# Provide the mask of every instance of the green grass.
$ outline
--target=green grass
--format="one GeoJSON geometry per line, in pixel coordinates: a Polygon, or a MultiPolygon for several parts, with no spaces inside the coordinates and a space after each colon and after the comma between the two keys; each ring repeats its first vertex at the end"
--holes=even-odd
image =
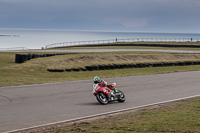
{"type": "Polygon", "coordinates": [[[40,59],[33,61],[32,60],[25,64],[21,65],[22,67],[35,66],[46,66],[46,68],[55,69],[77,68],[84,67],[90,65],[95,65],[110,64],[114,64],[133,63],[140,63],[149,62],[147,63],[156,62],[163,62],[174,61],[172,62],[179,61],[191,61],[200,60],[200,54],[177,54],[171,53],[151,52],[111,52],[109,53],[84,53],[76,55],[68,55],[51,57],[51,58],[40,59]]]}
{"type": "Polygon", "coordinates": [[[74,72],[53,73],[46,71],[46,68],[37,68],[23,69],[13,70],[9,70],[3,69],[5,70],[0,72],[0,77],[1,81],[0,82],[0,86],[8,86],[17,85],[30,84],[34,84],[52,82],[60,82],[78,80],[84,80],[88,79],[89,80],[93,79],[93,77],[97,75],[103,78],[107,78],[123,76],[130,76],[143,75],[152,74],[165,73],[183,71],[200,70],[200,66],[198,65],[199,66],[195,66],[173,67],[168,67],[148,68],[139,68],[111,70],[100,71],[74,72]]]}
{"type": "Polygon", "coordinates": [[[144,61],[149,62],[157,61],[184,60],[200,60],[200,54],[181,54],[157,53],[143,52],[137,53],[133,52],[117,52],[115,53],[103,53],[104,56],[100,56],[102,53],[98,53],[94,54],[90,53],[85,54],[71,55],[49,57],[33,59],[22,64],[18,64],[14,63],[15,57],[15,53],[0,53],[0,87],[5,86],[25,85],[30,84],[35,84],[57,82],[61,82],[79,80],[89,80],[93,79],[93,77],[97,75],[103,78],[130,76],[142,75],[151,74],[165,73],[176,72],[189,71],[200,70],[200,65],[188,66],[159,67],[153,68],[140,68],[122,69],[99,71],[92,71],[68,72],[56,73],[48,72],[46,68],[62,68],[79,67],[87,65],[98,64],[104,64],[109,63],[114,61],[116,63],[140,62],[144,61]],[[100,62],[97,60],[101,57],[100,62]],[[116,57],[122,58],[120,59],[116,57]],[[99,58],[92,58],[97,57],[99,58]],[[129,59],[127,58],[132,57],[129,59]]]}
{"type": "Polygon", "coordinates": [[[47,131],[50,133],[64,133],[73,132],[75,133],[80,132],[103,133],[127,133],[131,132],[140,133],[163,133],[161,132],[170,133],[198,133],[200,130],[200,97],[195,99],[183,102],[172,103],[167,105],[163,105],[160,107],[154,108],[156,107],[151,107],[151,109],[145,108],[147,109],[140,109],[139,111],[129,112],[124,113],[112,116],[109,116],[105,118],[79,123],[64,127],[60,128],[55,128],[51,130],[47,131]]]}
{"type": "Polygon", "coordinates": [[[10,66],[15,64],[15,53],[8,53],[4,52],[6,53],[3,52],[1,53],[0,54],[0,68],[10,66]]]}

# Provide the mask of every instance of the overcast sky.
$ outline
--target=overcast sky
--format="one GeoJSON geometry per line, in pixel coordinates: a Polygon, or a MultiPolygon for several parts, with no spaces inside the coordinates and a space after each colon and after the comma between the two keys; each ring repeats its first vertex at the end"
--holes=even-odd
{"type": "Polygon", "coordinates": [[[169,32],[196,32],[200,33],[200,0],[0,0],[0,28],[21,28],[44,29],[56,29],[79,30],[101,30],[124,31],[146,31],[169,32]]]}

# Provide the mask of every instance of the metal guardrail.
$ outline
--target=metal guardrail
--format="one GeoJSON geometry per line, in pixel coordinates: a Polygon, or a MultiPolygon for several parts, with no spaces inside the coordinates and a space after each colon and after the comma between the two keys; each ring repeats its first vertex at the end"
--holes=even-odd
{"type": "Polygon", "coordinates": [[[0,48],[0,51],[7,51],[20,50],[28,50],[28,48],[24,47],[15,47],[11,48],[0,48]]]}
{"type": "Polygon", "coordinates": [[[124,42],[122,43],[131,42],[196,42],[200,41],[200,38],[135,38],[123,39],[119,39],[115,38],[117,39],[102,40],[98,40],[84,41],[79,41],[69,42],[65,42],[50,44],[45,46],[45,49],[51,48],[62,47],[73,46],[80,45],[97,44],[102,44],[117,43],[124,42]]]}

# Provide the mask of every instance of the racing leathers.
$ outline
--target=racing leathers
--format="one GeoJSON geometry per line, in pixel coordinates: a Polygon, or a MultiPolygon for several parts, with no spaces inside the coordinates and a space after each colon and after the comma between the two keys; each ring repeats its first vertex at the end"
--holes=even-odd
{"type": "Polygon", "coordinates": [[[116,89],[111,85],[107,85],[107,81],[106,83],[105,81],[101,79],[100,82],[95,84],[94,82],[93,87],[94,88],[96,88],[97,85],[101,87],[104,86],[105,86],[112,90],[111,94],[114,98],[115,97],[116,89]]]}

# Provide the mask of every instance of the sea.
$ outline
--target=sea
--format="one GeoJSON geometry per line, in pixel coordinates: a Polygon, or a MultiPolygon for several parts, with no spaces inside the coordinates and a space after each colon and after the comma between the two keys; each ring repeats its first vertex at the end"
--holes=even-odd
{"type": "Polygon", "coordinates": [[[118,39],[140,38],[187,38],[189,41],[192,37],[193,40],[200,40],[200,33],[174,33],[154,32],[147,32],[127,31],[93,31],[65,30],[44,29],[0,29],[0,49],[12,49],[20,47],[24,47],[28,49],[41,49],[41,48],[51,44],[58,43],[66,42],[85,41],[99,40],[118,39]]]}

